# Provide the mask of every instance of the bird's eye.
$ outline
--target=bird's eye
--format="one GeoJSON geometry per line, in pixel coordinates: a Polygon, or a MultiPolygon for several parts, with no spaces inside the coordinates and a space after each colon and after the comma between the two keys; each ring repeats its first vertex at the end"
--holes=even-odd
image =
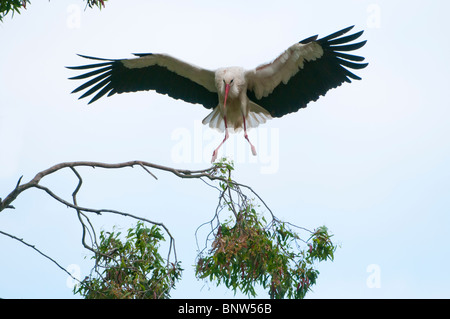
{"type": "Polygon", "coordinates": [[[230,82],[230,84],[233,83],[234,79],[233,78],[230,82]]]}

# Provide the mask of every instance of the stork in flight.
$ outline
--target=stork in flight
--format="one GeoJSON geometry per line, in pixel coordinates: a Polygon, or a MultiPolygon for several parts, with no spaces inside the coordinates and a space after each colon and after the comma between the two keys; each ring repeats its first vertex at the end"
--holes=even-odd
{"type": "Polygon", "coordinates": [[[361,36],[363,31],[343,36],[354,27],[351,26],[320,39],[316,35],[294,44],[271,62],[249,70],[238,67],[220,68],[214,71],[205,69],[185,62],[166,54],[134,54],[137,58],[125,59],[105,59],[79,55],[84,58],[102,61],[98,63],[67,68],[77,70],[90,70],[89,72],[70,78],[78,80],[92,78],[71,92],[75,93],[85,89],[89,89],[79,99],[95,94],[89,104],[105,95],[109,96],[119,93],[150,90],[192,103],[197,103],[212,111],[202,122],[226,134],[224,139],[214,151],[212,157],[212,163],[216,160],[218,150],[229,137],[229,129],[236,131],[243,129],[245,138],[249,143],[254,156],[257,152],[248,137],[247,129],[255,127],[269,119],[286,115],[305,107],[311,101],[315,101],[329,90],[338,87],[344,82],[362,79],[347,69],[361,69],[366,67],[368,63],[355,63],[363,61],[364,57],[343,53],[361,48],[367,42],[349,43],[361,36]]]}

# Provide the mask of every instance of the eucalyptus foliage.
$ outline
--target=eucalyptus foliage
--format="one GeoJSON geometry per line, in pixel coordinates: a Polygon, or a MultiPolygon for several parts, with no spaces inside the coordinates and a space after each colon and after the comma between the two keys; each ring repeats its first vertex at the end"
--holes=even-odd
{"type": "Polygon", "coordinates": [[[95,254],[92,258],[95,262],[96,266],[90,275],[74,288],[74,293],[78,293],[87,299],[104,299],[108,298],[121,299],[165,299],[170,297],[169,293],[181,276],[182,269],[179,262],[175,263],[166,262],[158,252],[160,243],[164,238],[159,227],[154,225],[150,228],[144,226],[143,222],[138,222],[136,227],[129,229],[125,237],[125,241],[120,240],[121,232],[101,232],[99,244],[95,254]]]}
{"type": "MultiPolygon", "coordinates": [[[[21,10],[26,9],[27,5],[30,4],[30,0],[1,0],[0,3],[0,22],[2,22],[4,17],[10,13],[11,12],[13,16],[16,13],[20,14],[21,10]]],[[[90,7],[91,8],[95,6],[100,8],[100,9],[105,6],[104,2],[108,0],[84,0],[86,1],[86,5],[90,7]]]]}
{"type": "Polygon", "coordinates": [[[231,179],[231,172],[234,168],[232,163],[223,161],[217,164],[219,173],[226,180],[220,183],[223,199],[226,193],[230,194],[223,205],[235,215],[218,226],[208,252],[200,254],[196,266],[196,276],[201,279],[206,279],[219,285],[223,284],[235,292],[240,291],[245,294],[252,297],[256,296],[255,286],[259,285],[266,289],[271,298],[292,298],[299,299],[304,298],[306,294],[316,282],[319,272],[315,267],[315,263],[329,259],[333,260],[336,247],[332,242],[327,228],[323,226],[311,231],[281,221],[272,215],[272,220],[268,223],[264,216],[256,211],[257,207],[249,198],[242,194],[241,190],[231,179]],[[294,228],[308,231],[310,235],[307,240],[302,240],[294,228]],[[229,191],[234,190],[238,195],[238,200],[234,199],[229,191]]]}
{"type": "Polygon", "coordinates": [[[257,283],[267,290],[271,298],[291,298],[302,299],[316,282],[319,272],[314,266],[314,261],[333,260],[336,247],[332,243],[327,228],[323,226],[313,232],[304,249],[300,248],[301,240],[298,235],[283,222],[277,221],[267,224],[264,218],[260,218],[253,207],[249,206],[247,210],[239,213],[237,220],[230,220],[222,224],[218,229],[208,255],[199,257],[196,267],[196,275],[202,279],[207,278],[211,281],[215,281],[218,285],[223,284],[235,292],[238,290],[252,297],[256,296],[255,288],[257,283]]]}

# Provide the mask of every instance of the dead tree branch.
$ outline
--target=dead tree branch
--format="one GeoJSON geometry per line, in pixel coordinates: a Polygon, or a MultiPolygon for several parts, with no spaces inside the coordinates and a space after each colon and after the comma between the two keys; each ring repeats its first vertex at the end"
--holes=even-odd
{"type": "Polygon", "coordinates": [[[47,259],[48,259],[53,263],[59,268],[68,274],[73,279],[78,281],[78,279],[76,278],[69,272],[63,267],[55,260],[49,256],[44,253],[40,250],[34,245],[30,244],[22,239],[8,233],[1,231],[0,230],[0,234],[11,238],[18,241],[23,244],[31,248],[47,259]]]}
{"type": "MultiPolygon", "coordinates": [[[[88,167],[96,168],[115,169],[138,166],[142,167],[146,172],[156,178],[154,174],[150,172],[149,168],[170,172],[181,178],[200,178],[205,177],[213,180],[222,178],[214,176],[214,166],[208,169],[193,171],[173,168],[142,161],[135,160],[116,164],[112,164],[88,161],[66,162],[55,165],[45,170],[40,172],[32,179],[27,183],[21,185],[22,177],[19,179],[13,191],[2,200],[0,199],[0,212],[8,208],[12,209],[15,207],[12,204],[14,201],[22,192],[34,187],[39,188],[47,192],[51,196],[70,207],[77,208],[73,205],[63,200],[54,194],[48,189],[40,185],[39,184],[42,178],[65,168],[88,167]]],[[[100,213],[103,211],[98,211],[85,208],[82,211],[87,211],[100,213]]]]}

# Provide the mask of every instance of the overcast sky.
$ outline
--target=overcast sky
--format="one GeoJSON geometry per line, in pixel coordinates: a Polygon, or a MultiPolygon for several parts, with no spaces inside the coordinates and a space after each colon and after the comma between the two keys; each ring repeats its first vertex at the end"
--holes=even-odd
{"type": "MultiPolygon", "coordinates": [[[[369,67],[357,72],[364,80],[341,86],[299,112],[272,121],[249,133],[260,155],[253,157],[242,134],[233,135],[219,154],[235,160],[235,180],[253,187],[280,219],[311,229],[326,224],[339,246],[334,261],[318,264],[320,275],[308,298],[450,298],[448,235],[450,231],[450,152],[449,63],[450,49],[448,36],[450,3],[446,1],[240,1],[108,1],[105,10],[84,9],[84,1],[69,1],[34,1],[19,15],[6,17],[0,27],[0,197],[5,197],[14,187],[20,176],[27,182],[38,172],[60,162],[86,160],[114,163],[132,160],[143,160],[172,167],[194,169],[209,167],[211,154],[222,135],[202,126],[200,121],[210,112],[202,107],[150,92],[117,95],[102,99],[89,106],[70,92],[79,84],[66,78],[79,74],[63,67],[87,63],[76,53],[109,58],[126,58],[137,52],[167,53],[209,69],[233,65],[250,68],[271,60],[293,43],[316,34],[324,36],[350,25],[365,32],[363,36],[369,43],[357,53],[366,57],[369,67]]],[[[117,171],[84,169],[85,185],[79,199],[83,206],[113,208],[165,223],[175,237],[179,259],[186,271],[171,296],[181,298],[234,298],[233,292],[195,279],[193,267],[196,255],[195,228],[212,218],[217,202],[217,192],[198,180],[181,181],[167,173],[157,172],[158,182],[137,168],[117,171]]],[[[0,212],[0,230],[24,239],[84,278],[91,265],[81,244],[81,228],[74,212],[60,205],[38,190],[24,192],[13,204],[17,209],[0,212]]],[[[67,274],[29,248],[7,237],[0,236],[0,298],[74,298],[67,274]]],[[[68,199],[76,184],[76,178],[67,170],[42,182],[68,199]]],[[[91,217],[100,230],[114,225],[126,229],[136,221],[116,216],[91,217]]]]}

